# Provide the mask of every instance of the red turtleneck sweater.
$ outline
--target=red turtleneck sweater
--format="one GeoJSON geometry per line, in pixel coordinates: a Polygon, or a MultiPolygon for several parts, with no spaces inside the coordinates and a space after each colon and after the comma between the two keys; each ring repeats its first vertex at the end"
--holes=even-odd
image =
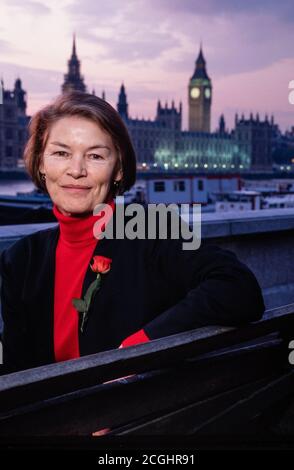
{"type": "MultiPolygon", "coordinates": [[[[59,223],[60,229],[60,236],[57,244],[55,264],[54,307],[54,349],[56,362],[80,357],[78,330],[78,313],[72,304],[73,297],[81,298],[83,281],[88,267],[92,259],[92,255],[96,245],[100,241],[93,235],[93,227],[96,221],[101,218],[101,214],[93,215],[91,214],[84,217],[67,216],[61,213],[55,203],[53,206],[53,212],[59,223]]],[[[150,340],[144,330],[142,329],[127,338],[121,343],[120,347],[125,347],[150,340]]],[[[110,203],[113,211],[115,206],[114,199],[110,203]]]]}

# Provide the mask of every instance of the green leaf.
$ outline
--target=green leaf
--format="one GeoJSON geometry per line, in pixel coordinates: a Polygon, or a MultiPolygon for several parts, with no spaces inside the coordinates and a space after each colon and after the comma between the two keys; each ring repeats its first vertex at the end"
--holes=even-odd
{"type": "Polygon", "coordinates": [[[85,296],[85,301],[88,308],[89,308],[92,298],[96,292],[100,287],[101,281],[100,279],[96,279],[96,280],[92,282],[88,288],[86,293],[85,296]]]}
{"type": "Polygon", "coordinates": [[[83,334],[85,324],[87,320],[87,312],[84,312],[83,311],[81,325],[80,330],[83,334]]]}
{"type": "Polygon", "coordinates": [[[77,310],[79,312],[84,312],[88,310],[86,302],[82,299],[74,298],[73,297],[72,302],[74,306],[77,310]]]}

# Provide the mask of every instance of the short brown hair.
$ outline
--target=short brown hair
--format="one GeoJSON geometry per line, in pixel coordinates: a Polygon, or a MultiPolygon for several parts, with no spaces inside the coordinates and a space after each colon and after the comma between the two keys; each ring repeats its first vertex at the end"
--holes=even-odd
{"type": "Polygon", "coordinates": [[[116,193],[117,195],[121,195],[135,183],[136,177],[136,155],[129,134],[125,125],[118,112],[106,101],[94,95],[78,91],[70,91],[58,96],[52,103],[44,107],[33,115],[29,123],[29,137],[24,152],[24,160],[25,166],[36,187],[47,193],[46,185],[42,179],[39,169],[42,154],[45,148],[51,127],[58,119],[68,116],[80,116],[89,119],[96,123],[102,128],[111,136],[114,145],[120,157],[123,176],[116,193]]]}

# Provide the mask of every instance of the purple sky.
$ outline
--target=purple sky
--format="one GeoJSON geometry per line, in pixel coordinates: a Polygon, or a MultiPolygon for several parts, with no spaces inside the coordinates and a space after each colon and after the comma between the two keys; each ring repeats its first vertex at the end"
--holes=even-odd
{"type": "Polygon", "coordinates": [[[219,115],[224,112],[228,127],[232,127],[235,112],[249,114],[259,112],[262,118],[273,113],[282,130],[294,125],[294,107],[288,103],[288,84],[294,77],[294,1],[228,0],[99,0],[45,0],[41,1],[11,0],[0,0],[0,74],[4,79],[4,88],[11,88],[16,77],[20,76],[28,93],[28,110],[31,114],[59,93],[71,49],[73,31],[77,36],[77,51],[82,64],[82,72],[89,90],[94,87],[99,96],[104,88],[107,100],[116,107],[119,85],[124,81],[128,96],[130,116],[137,117],[154,118],[157,99],[170,104],[172,99],[183,102],[184,129],[187,125],[187,85],[193,71],[201,39],[207,64],[207,70],[213,85],[212,120],[212,131],[217,126],[219,115]]]}

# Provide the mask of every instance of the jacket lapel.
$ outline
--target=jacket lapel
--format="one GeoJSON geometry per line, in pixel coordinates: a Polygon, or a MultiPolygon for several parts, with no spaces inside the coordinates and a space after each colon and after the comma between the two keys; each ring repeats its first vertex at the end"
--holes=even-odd
{"type": "Polygon", "coordinates": [[[39,256],[39,259],[42,260],[38,274],[38,279],[39,287],[38,291],[37,304],[35,307],[36,314],[34,317],[34,324],[38,334],[35,334],[37,345],[38,355],[42,363],[55,362],[54,351],[54,290],[55,268],[55,254],[60,231],[58,226],[47,232],[44,231],[45,243],[41,245],[46,247],[39,256]]]}

